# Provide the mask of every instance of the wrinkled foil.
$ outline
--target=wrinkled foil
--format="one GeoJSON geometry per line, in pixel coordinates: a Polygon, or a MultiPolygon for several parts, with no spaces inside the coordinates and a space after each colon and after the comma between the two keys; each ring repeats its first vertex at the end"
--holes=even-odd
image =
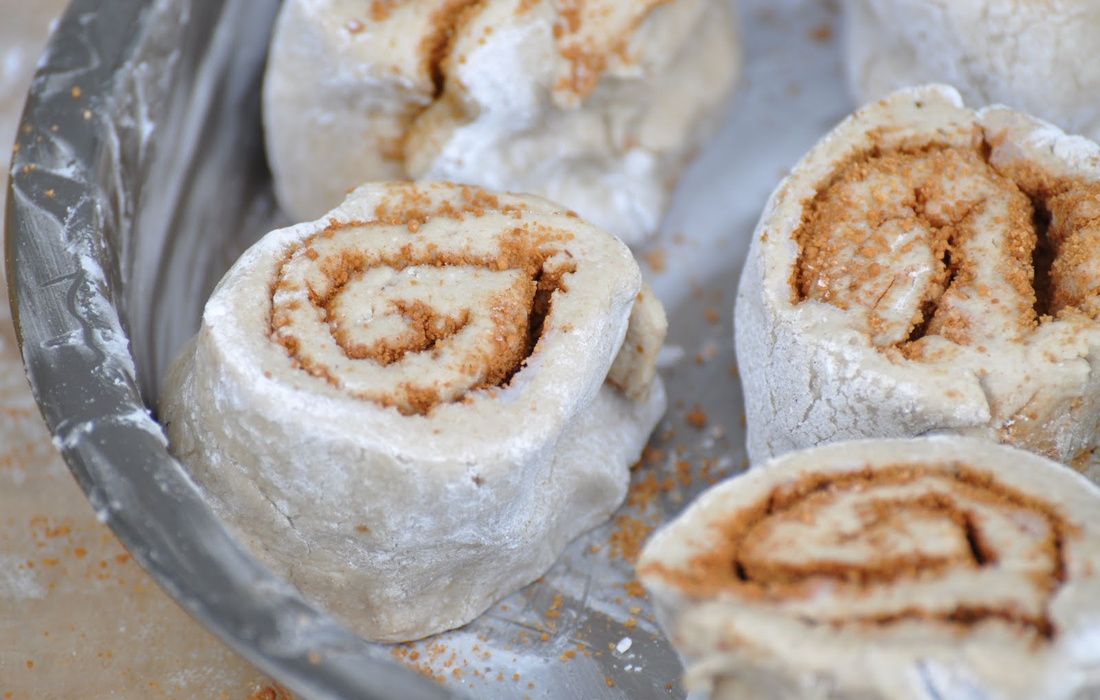
{"type": "Polygon", "coordinates": [[[416,644],[393,647],[366,643],[347,632],[252,559],[217,521],[180,465],[170,457],[154,414],[159,382],[173,356],[197,327],[204,299],[237,255],[266,231],[287,223],[275,206],[263,151],[258,98],[268,35],[278,4],[273,0],[123,0],[109,4],[77,0],[62,20],[39,67],[13,158],[7,227],[9,282],[28,375],[54,439],[98,513],[139,561],[182,606],[267,673],[304,698],[442,697],[444,689],[472,697],[628,698],[682,697],[679,663],[634,581],[630,559],[644,535],[674,515],[711,482],[744,469],[743,411],[732,348],[731,317],[737,278],[757,218],[770,191],[798,157],[852,108],[843,85],[839,48],[826,30],[837,20],[830,2],[743,0],[738,5],[746,56],[745,73],[719,132],[684,179],[658,241],[640,253],[645,273],[670,312],[670,336],[663,360],[671,407],[648,456],[634,472],[631,497],[609,523],[577,539],[542,580],[507,598],[469,626],[416,644]],[[427,681],[404,666],[441,681],[427,681]]]}

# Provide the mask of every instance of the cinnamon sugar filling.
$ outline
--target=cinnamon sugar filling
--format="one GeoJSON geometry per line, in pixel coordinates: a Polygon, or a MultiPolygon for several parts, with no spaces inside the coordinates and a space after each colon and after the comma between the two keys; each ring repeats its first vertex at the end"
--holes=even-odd
{"type": "Polygon", "coordinates": [[[994,619],[1016,626],[1047,640],[1057,632],[1049,614],[1050,601],[1066,579],[1063,545],[1075,530],[1052,505],[997,482],[994,475],[957,464],[947,471],[908,464],[831,474],[812,474],[772,489],[766,496],[713,524],[714,544],[679,569],[653,564],[646,573],[656,573],[692,598],[729,594],[764,605],[811,601],[824,595],[837,600],[850,600],[857,612],[839,618],[798,612],[798,618],[814,624],[887,626],[902,622],[931,621],[962,629],[994,619]],[[914,605],[886,597],[870,610],[858,603],[890,586],[932,586],[962,571],[968,572],[979,589],[972,601],[962,596],[939,607],[914,605]],[[983,576],[1014,576],[1022,601],[1009,602],[987,599],[980,589],[983,576]]]}
{"type": "Polygon", "coordinates": [[[295,246],[283,259],[272,289],[270,338],[285,349],[294,366],[357,398],[393,407],[406,415],[427,415],[436,405],[465,400],[472,391],[505,386],[535,352],[554,307],[555,294],[568,292],[567,276],[577,268],[562,245],[573,237],[570,233],[522,220],[522,207],[501,205],[495,197],[474,188],[463,188],[461,204],[434,201],[413,189],[378,207],[374,221],[330,224],[326,229],[295,246]],[[424,225],[440,219],[458,226],[467,218],[480,218],[491,212],[516,221],[493,235],[492,253],[473,249],[478,245],[456,235],[454,249],[443,249],[440,243],[418,241],[424,225]],[[374,372],[390,372],[389,390],[349,391],[344,373],[358,364],[374,372]],[[417,362],[422,356],[446,365],[450,378],[432,377],[433,366],[417,362]],[[403,228],[411,241],[386,248],[397,226],[403,228]],[[327,355],[316,348],[318,328],[326,335],[319,340],[331,351],[327,355]]]}
{"type": "Polygon", "coordinates": [[[800,251],[791,279],[793,303],[816,300],[847,310],[865,310],[865,325],[876,347],[896,347],[909,357],[920,356],[926,337],[940,336],[956,344],[978,346],[990,342],[1022,340],[1047,320],[1075,315],[1095,319],[1100,308],[1100,184],[1060,178],[1017,164],[1002,166],[990,162],[990,145],[977,139],[975,147],[933,146],[909,150],[872,150],[847,161],[803,208],[803,219],[794,235],[800,251]]]}

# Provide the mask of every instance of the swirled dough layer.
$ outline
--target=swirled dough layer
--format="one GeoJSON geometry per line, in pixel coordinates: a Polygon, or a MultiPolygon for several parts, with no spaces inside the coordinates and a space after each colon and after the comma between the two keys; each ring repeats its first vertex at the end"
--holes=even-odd
{"type": "Polygon", "coordinates": [[[291,0],[284,5],[273,40],[264,90],[264,115],[268,148],[279,201],[297,219],[313,218],[338,203],[348,189],[366,181],[408,178],[465,182],[502,190],[529,192],[556,200],[632,244],[655,232],[681,170],[709,130],[738,73],[739,54],[728,0],[291,0]]]}
{"type": "Polygon", "coordinates": [[[320,220],[272,232],[245,253],[224,278],[205,307],[201,330],[169,371],[160,410],[174,449],[222,515],[269,565],[374,640],[409,640],[464,624],[505,595],[543,574],[569,540],[606,518],[624,497],[629,471],[664,409],[664,393],[653,367],[667,324],[660,304],[642,284],[638,267],[623,243],[543,199],[493,194],[477,188],[444,184],[375,184],[356,190],[343,205],[320,220]]]}
{"type": "Polygon", "coordinates": [[[1100,50],[1100,6],[1092,0],[1045,0],[1040,2],[1013,0],[846,0],[846,59],[850,86],[860,102],[878,99],[897,89],[932,82],[954,85],[969,103],[980,104],[1001,103],[1050,121],[1069,132],[1100,139],[1100,106],[1095,97],[1100,88],[1100,63],[1090,58],[1100,50]]]}
{"type": "Polygon", "coordinates": [[[973,438],[943,436],[908,440],[874,440],[839,443],[786,455],[711,489],[647,544],[637,567],[642,581],[653,595],[661,623],[685,661],[688,687],[711,690],[714,700],[757,697],[894,699],[975,698],[1017,699],[1086,697],[1100,689],[1096,670],[1100,658],[1100,490],[1068,468],[1020,450],[973,438]]]}
{"type": "Polygon", "coordinates": [[[1093,447],[1100,419],[1100,373],[1096,372],[1100,335],[1100,147],[1080,137],[1070,137],[1048,124],[1005,108],[966,109],[951,88],[933,86],[904,90],[860,110],[822,140],[775,191],[758,225],[741,280],[736,309],[736,343],[746,397],[749,452],[754,459],[844,438],[912,436],[939,431],[978,435],[1014,444],[1067,463],[1093,447]]]}

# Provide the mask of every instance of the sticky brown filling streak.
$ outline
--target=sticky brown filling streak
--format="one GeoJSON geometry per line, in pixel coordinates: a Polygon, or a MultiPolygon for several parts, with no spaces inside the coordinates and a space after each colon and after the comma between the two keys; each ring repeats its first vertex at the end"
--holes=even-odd
{"type": "MultiPolygon", "coordinates": [[[[1066,579],[1064,543],[1072,528],[1050,505],[995,482],[991,475],[960,466],[953,474],[901,465],[832,475],[810,475],[791,485],[777,486],[755,506],[745,507],[717,526],[722,544],[694,558],[685,569],[671,569],[655,563],[647,570],[680,585],[689,595],[708,596],[725,589],[737,591],[750,600],[773,600],[808,595],[807,585],[823,579],[858,588],[887,585],[945,572],[959,563],[943,557],[889,556],[866,566],[854,566],[845,562],[822,562],[806,565],[762,565],[745,558],[744,547],[755,527],[770,518],[787,513],[815,495],[835,491],[908,483],[928,474],[943,475],[975,491],[970,495],[1036,513],[1049,524],[1053,567],[1043,578],[1046,588],[1047,604],[1066,579]]],[[[857,625],[887,626],[903,622],[932,621],[956,627],[970,627],[993,619],[1022,628],[1047,641],[1058,633],[1050,615],[1030,616],[1003,607],[959,605],[949,610],[929,610],[913,607],[875,615],[855,616],[842,619],[799,618],[807,624],[838,626],[857,625]]],[[[912,500],[882,499],[874,503],[890,513],[915,508],[945,513],[962,528],[970,550],[968,566],[978,569],[996,565],[1000,556],[986,541],[974,516],[947,495],[931,493],[912,500]]]]}
{"type": "MultiPolygon", "coordinates": [[[[548,318],[552,311],[554,292],[568,292],[565,277],[575,271],[576,265],[568,261],[552,268],[546,262],[559,251],[547,249],[525,251],[511,250],[494,257],[445,252],[438,250],[417,254],[407,245],[398,254],[372,255],[344,251],[321,262],[321,271],[333,285],[323,294],[310,287],[307,291],[310,303],[322,312],[322,320],[327,324],[332,316],[332,304],[347,284],[368,269],[375,267],[389,267],[399,271],[412,266],[475,266],[495,271],[522,270],[531,278],[532,292],[528,306],[527,323],[521,348],[504,367],[488,373],[484,380],[470,387],[470,391],[494,387],[505,387],[536,350],[548,318]]],[[[385,366],[398,361],[408,353],[434,350],[463,328],[469,320],[468,310],[457,319],[434,314],[422,303],[395,302],[402,314],[413,327],[414,337],[393,339],[366,347],[358,346],[335,334],[334,339],[349,360],[372,359],[385,366]]],[[[303,353],[298,338],[276,333],[290,322],[280,317],[279,310],[272,304],[269,336],[285,348],[295,366],[337,388],[343,384],[328,366],[311,359],[303,353]]],[[[438,395],[408,384],[405,388],[411,399],[412,408],[397,406],[402,413],[425,415],[441,401],[438,395]]],[[[311,251],[308,241],[285,257],[271,293],[278,291],[285,267],[299,250],[311,251]]]]}
{"type": "MultiPolygon", "coordinates": [[[[1058,245],[1051,235],[1051,218],[1050,201],[1082,183],[1066,179],[1056,180],[1027,173],[1026,182],[996,168],[991,161],[992,146],[984,137],[974,150],[992,170],[1012,181],[1030,200],[1032,208],[1032,223],[1038,240],[1031,256],[1031,282],[1034,295],[1033,319],[1025,319],[1036,325],[1050,319],[1058,311],[1073,304],[1056,298],[1051,274],[1058,252],[1058,245]]],[[[807,240],[811,233],[818,210],[831,189],[844,178],[852,165],[894,154],[918,156],[938,151],[965,148],[960,146],[931,144],[919,147],[886,149],[876,146],[866,152],[855,154],[837,167],[830,178],[817,188],[817,194],[802,206],[802,219],[794,235],[799,251],[792,273],[791,283],[793,303],[800,303],[810,299],[809,290],[815,281],[813,264],[808,258],[807,240]]],[[[938,308],[939,300],[951,290],[960,273],[960,261],[953,253],[959,246],[959,225],[972,215],[973,206],[952,223],[954,230],[948,238],[939,259],[944,281],[922,304],[919,318],[904,341],[899,346],[908,346],[926,336],[938,308]]],[[[915,188],[914,195],[918,205],[914,215],[932,231],[942,229],[923,214],[922,192],[915,188]]],[[[1100,197],[1100,189],[1093,187],[1094,196],[1100,197]]]]}

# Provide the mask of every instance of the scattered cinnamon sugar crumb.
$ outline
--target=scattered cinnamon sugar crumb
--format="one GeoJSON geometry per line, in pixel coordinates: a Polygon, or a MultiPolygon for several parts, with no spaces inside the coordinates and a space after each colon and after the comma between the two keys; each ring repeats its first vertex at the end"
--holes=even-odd
{"type": "Polygon", "coordinates": [[[79,100],[82,96],[82,89],[78,86],[73,86],[70,91],[71,97],[75,100],[79,100]]]}
{"type": "Polygon", "coordinates": [[[1069,464],[1074,470],[1084,473],[1088,467],[1094,452],[1093,448],[1086,448],[1077,453],[1070,462],[1069,464]]]}
{"type": "Polygon", "coordinates": [[[721,317],[719,311],[713,307],[707,307],[704,311],[704,315],[707,322],[713,325],[719,324],[721,317]]]}
{"type": "Polygon", "coordinates": [[[644,260],[651,270],[656,274],[662,274],[667,268],[667,261],[665,252],[661,249],[653,249],[644,254],[644,260]]]}
{"type": "Polygon", "coordinates": [[[555,595],[550,606],[545,613],[545,617],[552,619],[557,619],[561,614],[561,610],[563,603],[563,597],[560,593],[555,595]]]}
{"type": "Polygon", "coordinates": [[[636,627],[638,623],[636,618],[632,616],[627,619],[624,623],[624,627],[627,629],[632,629],[636,627]]]}
{"type": "Polygon", "coordinates": [[[614,528],[609,539],[609,544],[613,556],[620,558],[628,562],[636,561],[646,540],[654,528],[654,526],[636,517],[628,515],[619,515],[614,522],[614,528]]]}
{"type": "Polygon", "coordinates": [[[691,463],[685,460],[677,460],[676,464],[675,464],[677,476],[681,486],[686,487],[690,486],[692,482],[692,477],[691,473],[692,467],[691,463]]]}
{"type": "Polygon", "coordinates": [[[615,686],[614,680],[610,677],[609,676],[605,677],[605,682],[606,686],[610,688],[615,686]]]}
{"type": "Polygon", "coordinates": [[[822,23],[811,29],[809,35],[812,40],[818,43],[827,43],[832,40],[834,33],[832,26],[827,23],[822,23]]]}
{"type": "Polygon", "coordinates": [[[642,461],[643,462],[649,465],[658,465],[664,461],[665,455],[664,450],[648,445],[643,449],[641,461],[638,463],[639,467],[642,461]]]}
{"type": "Polygon", "coordinates": [[[637,579],[633,579],[622,585],[623,587],[630,596],[636,598],[642,598],[646,597],[646,592],[643,585],[637,579]]]}
{"type": "Polygon", "coordinates": [[[700,405],[696,404],[690,412],[686,415],[685,420],[687,424],[696,429],[701,430],[707,426],[708,422],[708,415],[700,405]]]}
{"type": "Polygon", "coordinates": [[[269,685],[259,689],[249,696],[248,700],[293,700],[293,696],[289,691],[276,684],[274,685],[269,685]]]}

